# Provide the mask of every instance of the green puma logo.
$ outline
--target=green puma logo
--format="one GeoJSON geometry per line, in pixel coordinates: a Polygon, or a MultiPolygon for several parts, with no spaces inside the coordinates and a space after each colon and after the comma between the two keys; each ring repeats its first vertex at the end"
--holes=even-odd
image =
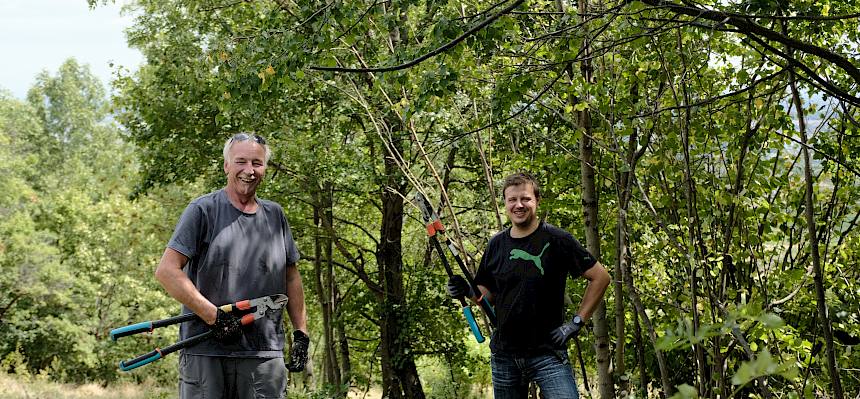
{"type": "Polygon", "coordinates": [[[550,244],[546,243],[543,248],[541,252],[536,256],[529,253],[523,250],[519,249],[512,249],[510,252],[510,260],[518,259],[529,260],[533,261],[535,265],[539,270],[542,276],[545,273],[541,265],[542,265],[541,257],[550,244]]]}

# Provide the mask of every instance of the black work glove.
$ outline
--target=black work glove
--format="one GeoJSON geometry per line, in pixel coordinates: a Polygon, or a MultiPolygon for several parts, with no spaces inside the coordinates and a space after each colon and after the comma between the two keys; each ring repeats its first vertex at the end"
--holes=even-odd
{"type": "Polygon", "coordinates": [[[453,275],[455,276],[450,277],[446,286],[447,293],[452,297],[458,299],[464,297],[472,298],[476,296],[475,294],[467,282],[463,277],[458,275],[453,275]]]}
{"type": "Polygon", "coordinates": [[[293,345],[290,352],[290,362],[287,367],[290,372],[299,372],[304,370],[308,359],[309,337],[303,332],[299,330],[295,330],[293,333],[293,345]]]}
{"type": "Polygon", "coordinates": [[[570,339],[578,335],[585,323],[579,315],[575,315],[571,321],[562,325],[555,329],[550,333],[551,343],[557,347],[565,346],[570,339]]]}
{"type": "Polygon", "coordinates": [[[232,343],[239,339],[243,333],[242,329],[241,318],[230,312],[225,312],[218,308],[215,324],[209,326],[213,332],[213,338],[217,341],[223,343],[232,343]]]}

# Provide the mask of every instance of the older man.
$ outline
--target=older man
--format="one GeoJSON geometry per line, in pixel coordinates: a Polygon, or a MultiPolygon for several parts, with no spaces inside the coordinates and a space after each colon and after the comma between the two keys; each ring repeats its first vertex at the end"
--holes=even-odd
{"type": "Polygon", "coordinates": [[[291,371],[303,370],[307,361],[308,339],[302,279],[296,266],[299,253],[283,210],[279,204],[258,198],[255,191],[264,177],[271,152],[264,138],[254,134],[240,133],[227,140],[223,148],[224,170],[228,181],[224,188],[193,200],[184,211],[168,244],[154,276],[170,295],[183,304],[183,312],[195,312],[201,320],[182,324],[179,335],[184,339],[212,329],[214,338],[183,350],[180,359],[180,398],[283,398],[286,390],[286,367],[283,355],[285,339],[281,313],[262,318],[243,328],[236,315],[223,312],[216,306],[241,300],[284,293],[289,297],[287,311],[294,330],[294,340],[289,367],[291,371]]]}

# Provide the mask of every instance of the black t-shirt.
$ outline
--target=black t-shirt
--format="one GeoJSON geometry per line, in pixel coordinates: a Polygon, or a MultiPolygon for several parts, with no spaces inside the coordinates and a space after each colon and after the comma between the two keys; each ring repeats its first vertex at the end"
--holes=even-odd
{"type": "Polygon", "coordinates": [[[512,238],[508,229],[492,237],[482,259],[475,278],[476,283],[487,287],[494,296],[494,305],[498,323],[490,345],[492,351],[518,355],[528,355],[554,348],[549,339],[551,331],[564,323],[564,295],[567,276],[577,277],[596,263],[596,259],[568,232],[541,221],[538,229],[528,236],[520,238],[512,238]]]}

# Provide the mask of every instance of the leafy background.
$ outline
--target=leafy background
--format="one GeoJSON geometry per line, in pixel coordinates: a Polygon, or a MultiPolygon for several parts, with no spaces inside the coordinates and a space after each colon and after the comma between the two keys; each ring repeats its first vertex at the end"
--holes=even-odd
{"type": "MultiPolygon", "coordinates": [[[[117,371],[116,362],[176,340],[175,328],[111,343],[107,333],[117,326],[174,315],[178,308],[151,276],[180,212],[192,198],[222,186],[220,146],[236,130],[265,134],[275,154],[260,196],[283,203],[305,259],[299,266],[305,279],[313,346],[310,373],[292,376],[291,397],[329,397],[371,391],[393,398],[490,397],[489,349],[474,342],[455,304],[444,295],[445,274],[428,245],[420,215],[409,200],[418,189],[438,204],[445,223],[474,268],[489,237],[504,225],[499,212],[499,180],[511,171],[530,170],[544,183],[540,217],[570,231],[599,256],[615,278],[604,306],[571,352],[582,391],[596,396],[759,397],[855,397],[858,392],[858,263],[856,14],[855,2],[583,2],[265,1],[139,0],[129,6],[136,17],[128,42],[143,53],[147,63],[134,73],[119,71],[110,97],[86,67],[70,59],[55,74],[41,73],[24,101],[0,94],[0,363],[7,373],[42,376],[52,381],[174,385],[177,377],[173,360],[160,361],[128,374],[117,371]]],[[[577,304],[585,283],[569,281],[569,299],[577,304]]]]}

